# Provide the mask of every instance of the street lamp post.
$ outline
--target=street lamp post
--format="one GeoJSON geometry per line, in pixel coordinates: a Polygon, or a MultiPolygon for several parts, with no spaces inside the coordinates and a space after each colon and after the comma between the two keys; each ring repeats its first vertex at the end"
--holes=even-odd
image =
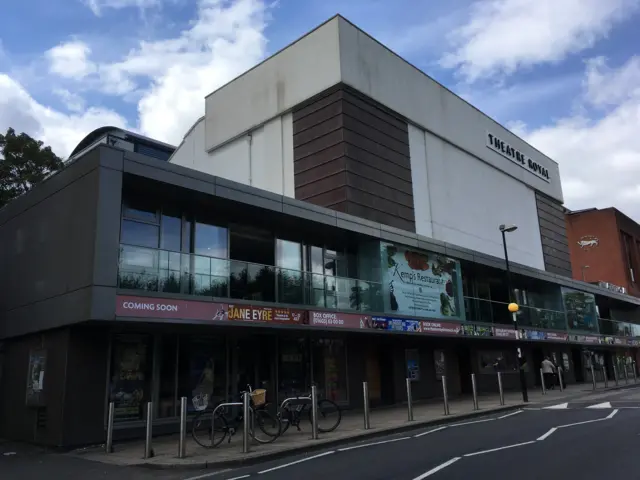
{"type": "Polygon", "coordinates": [[[511,280],[511,275],[506,240],[506,233],[512,232],[517,229],[517,225],[500,225],[499,229],[502,235],[504,251],[506,271],[506,276],[509,302],[508,309],[512,316],[515,333],[516,334],[518,366],[523,402],[528,403],[528,396],[524,366],[525,361],[524,360],[520,341],[520,335],[517,323],[517,314],[519,307],[513,295],[511,280]]]}

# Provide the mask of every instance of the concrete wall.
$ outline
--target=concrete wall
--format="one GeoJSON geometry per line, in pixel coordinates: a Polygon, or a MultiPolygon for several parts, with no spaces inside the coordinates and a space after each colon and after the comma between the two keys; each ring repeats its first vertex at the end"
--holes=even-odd
{"type": "Polygon", "coordinates": [[[340,17],[333,21],[339,22],[341,81],[407,118],[409,121],[458,146],[485,162],[505,172],[516,179],[562,202],[562,193],[558,165],[496,122],[460,98],[344,19],[340,17]],[[550,173],[550,182],[546,182],[511,160],[487,147],[487,132],[491,133],[548,169],[550,173]]]}
{"type": "Polygon", "coordinates": [[[205,127],[206,135],[205,150],[210,150],[258,126],[288,110],[314,95],[340,82],[340,60],[338,52],[338,23],[334,21],[328,23],[308,34],[272,57],[218,90],[206,98],[205,113],[205,127]]]}
{"type": "Polygon", "coordinates": [[[182,143],[171,158],[169,162],[282,195],[295,197],[293,166],[293,136],[292,115],[288,113],[274,118],[227,143],[207,152],[205,148],[205,119],[198,121],[185,137],[182,143]]]}
{"type": "Polygon", "coordinates": [[[438,137],[414,126],[410,126],[411,164],[417,233],[497,257],[504,258],[502,238],[497,226],[512,223],[518,224],[518,229],[508,235],[509,259],[534,268],[544,269],[544,265],[535,195],[531,188],[491,166],[480,161],[438,137]]]}

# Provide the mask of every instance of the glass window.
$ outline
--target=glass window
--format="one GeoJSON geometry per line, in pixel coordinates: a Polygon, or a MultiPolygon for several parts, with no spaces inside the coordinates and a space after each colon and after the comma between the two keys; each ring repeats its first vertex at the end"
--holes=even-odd
{"type": "Polygon", "coordinates": [[[569,289],[563,287],[562,292],[567,318],[567,324],[570,329],[593,332],[597,334],[598,330],[597,314],[595,303],[595,295],[575,290],[569,289]]]}
{"type": "Polygon", "coordinates": [[[508,373],[513,372],[517,372],[517,360],[514,353],[510,351],[478,351],[479,369],[479,373],[484,374],[494,374],[498,372],[508,373]]]}
{"type": "Polygon", "coordinates": [[[188,412],[194,412],[193,398],[199,395],[207,395],[211,405],[216,405],[226,399],[227,365],[227,357],[226,338],[222,336],[207,338],[184,338],[180,349],[179,372],[179,397],[186,396],[188,400],[188,412]]]}
{"type": "Polygon", "coordinates": [[[335,402],[344,402],[348,401],[347,384],[346,353],[344,339],[312,339],[313,369],[313,381],[319,385],[320,395],[335,402]]]}
{"type": "Polygon", "coordinates": [[[227,229],[222,227],[201,223],[196,223],[195,234],[195,244],[194,249],[196,254],[219,258],[228,258],[228,238],[227,229]]]}
{"type": "Polygon", "coordinates": [[[181,249],[181,236],[182,220],[178,217],[163,215],[161,224],[162,228],[160,248],[167,250],[179,252],[181,249]]]}
{"type": "Polygon", "coordinates": [[[172,417],[177,416],[179,411],[176,387],[177,375],[177,337],[168,335],[162,337],[160,345],[160,351],[158,356],[160,365],[159,366],[158,405],[157,416],[160,418],[172,417]]]}
{"type": "Polygon", "coordinates": [[[286,337],[279,339],[278,393],[279,403],[288,397],[309,393],[310,385],[309,372],[310,374],[308,351],[308,339],[304,337],[286,337]]]}
{"type": "Polygon", "coordinates": [[[140,420],[144,419],[144,404],[152,399],[150,394],[151,378],[151,352],[150,337],[145,335],[137,336],[114,336],[112,349],[110,389],[110,401],[115,403],[115,421],[140,420]]]}
{"type": "Polygon", "coordinates": [[[279,239],[277,239],[276,247],[277,253],[277,259],[276,257],[277,266],[287,270],[302,271],[302,258],[301,253],[302,251],[300,243],[279,239]]]}
{"type": "Polygon", "coordinates": [[[143,246],[153,248],[158,248],[159,238],[159,230],[158,226],[129,220],[122,220],[121,242],[125,244],[143,246]]]}
{"type": "Polygon", "coordinates": [[[123,217],[133,219],[154,223],[158,223],[158,210],[155,208],[143,205],[138,202],[128,202],[130,201],[124,203],[123,208],[123,217]]]}

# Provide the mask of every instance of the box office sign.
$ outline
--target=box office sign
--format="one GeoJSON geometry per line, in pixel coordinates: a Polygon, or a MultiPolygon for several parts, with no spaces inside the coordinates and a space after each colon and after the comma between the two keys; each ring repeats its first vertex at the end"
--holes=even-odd
{"type": "Polygon", "coordinates": [[[309,311],[309,324],[312,326],[317,326],[331,328],[337,328],[358,329],[371,328],[371,317],[367,315],[355,314],[347,314],[335,312],[313,311],[309,311]]]}

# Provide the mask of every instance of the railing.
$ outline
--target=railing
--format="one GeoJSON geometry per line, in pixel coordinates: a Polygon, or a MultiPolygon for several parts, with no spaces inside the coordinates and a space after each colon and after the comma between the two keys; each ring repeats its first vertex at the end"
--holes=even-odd
{"type": "Polygon", "coordinates": [[[119,288],[157,292],[180,293],[206,297],[226,298],[309,306],[333,309],[380,312],[384,310],[381,283],[312,273],[253,263],[126,245],[120,245],[119,288]]]}
{"type": "MultiPolygon", "coordinates": [[[[494,301],[472,297],[464,297],[466,316],[466,321],[494,324],[511,325],[513,322],[512,314],[508,311],[508,303],[494,301]]],[[[521,305],[517,315],[518,326],[546,329],[567,330],[567,325],[565,313],[561,311],[532,307],[532,306],[521,305]]]]}
{"type": "Polygon", "coordinates": [[[599,318],[600,333],[603,335],[608,335],[622,337],[640,337],[640,325],[608,319],[599,318]]]}

